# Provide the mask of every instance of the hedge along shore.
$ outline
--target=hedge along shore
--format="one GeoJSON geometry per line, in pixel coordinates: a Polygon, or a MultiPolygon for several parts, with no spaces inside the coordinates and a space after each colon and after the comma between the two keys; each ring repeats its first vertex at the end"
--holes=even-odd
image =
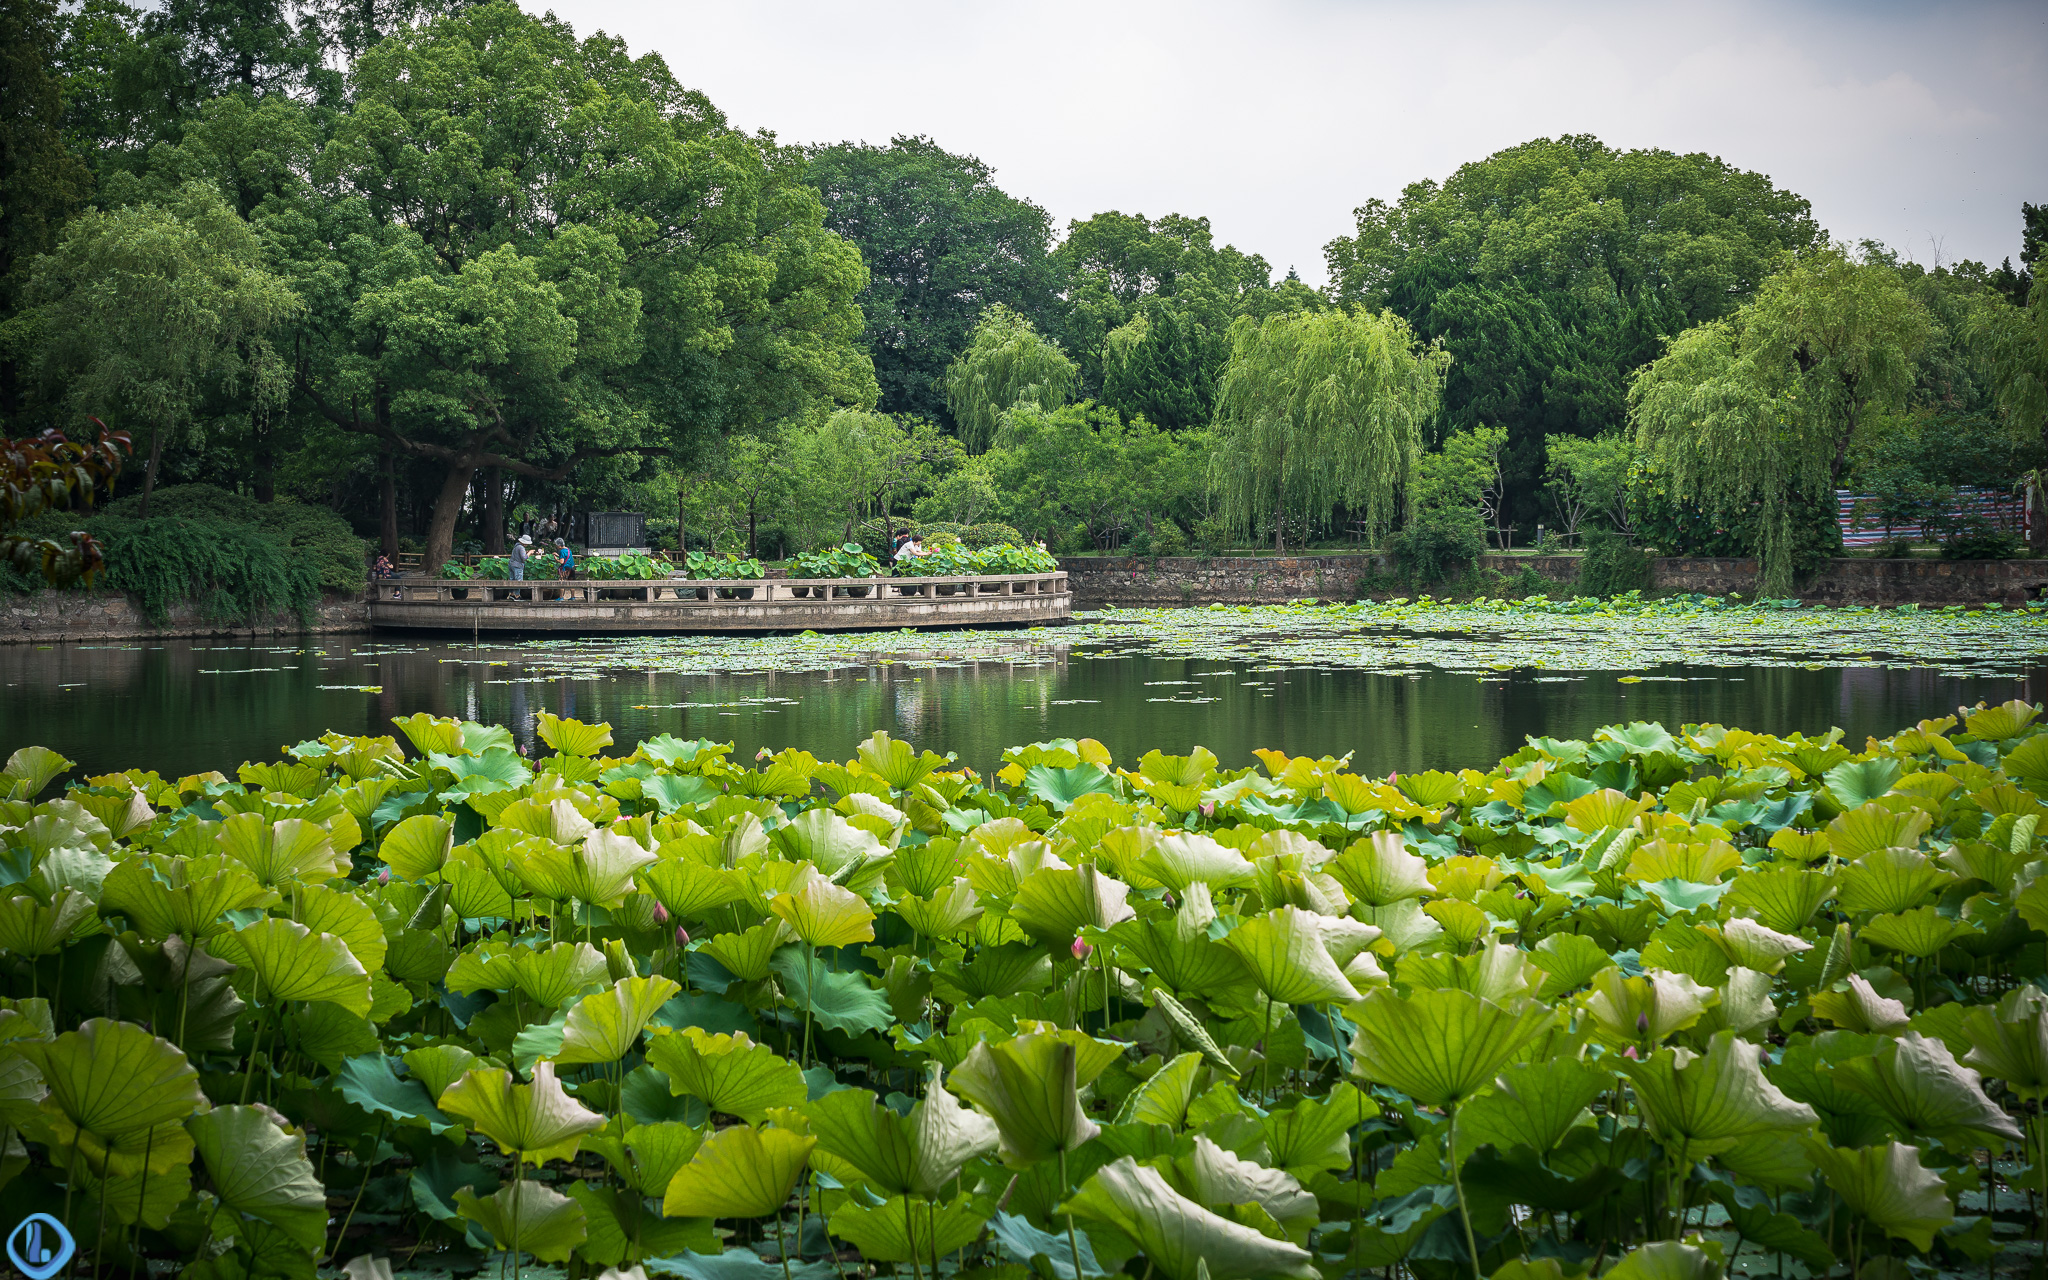
{"type": "MultiPolygon", "coordinates": [[[[1362,579],[1383,578],[1399,568],[1391,552],[1286,556],[1062,557],[1078,608],[1273,603],[1304,599],[1352,600],[1362,579]]],[[[1993,561],[1949,561],[1926,559],[1837,559],[1798,588],[1800,599],[1825,604],[2017,604],[2039,597],[2048,587],[2048,559],[1993,561]]],[[[1757,575],[1755,559],[1727,557],[1665,557],[1651,559],[1651,589],[1719,595],[1755,592],[1757,575]]],[[[1530,556],[1481,556],[1480,566],[1514,579],[1527,569],[1565,586],[1576,581],[1580,558],[1575,555],[1530,556]]]]}

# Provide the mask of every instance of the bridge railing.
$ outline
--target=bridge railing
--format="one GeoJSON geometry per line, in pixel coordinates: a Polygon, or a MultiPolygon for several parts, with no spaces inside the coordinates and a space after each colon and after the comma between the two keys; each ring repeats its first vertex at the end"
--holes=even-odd
{"type": "Polygon", "coordinates": [[[366,598],[379,603],[400,602],[471,604],[476,606],[613,601],[665,602],[678,607],[716,608],[746,603],[805,601],[853,606],[864,602],[929,600],[970,597],[1056,595],[1069,590],[1065,570],[1038,573],[978,575],[959,577],[887,577],[818,579],[702,580],[698,579],[556,580],[449,579],[412,575],[373,580],[366,589],[366,598]]]}

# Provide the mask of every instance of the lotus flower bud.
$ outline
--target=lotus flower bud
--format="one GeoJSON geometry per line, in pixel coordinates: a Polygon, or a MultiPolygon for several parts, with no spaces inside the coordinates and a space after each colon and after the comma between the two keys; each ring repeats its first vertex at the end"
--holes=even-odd
{"type": "Polygon", "coordinates": [[[686,929],[682,926],[678,925],[675,932],[676,940],[676,944],[678,948],[687,948],[690,942],[690,937],[686,929]]]}
{"type": "Polygon", "coordinates": [[[669,914],[666,908],[658,901],[653,908],[653,920],[657,925],[666,924],[669,919],[669,914]]]}
{"type": "Polygon", "coordinates": [[[1636,1024],[1636,1031],[1639,1036],[1646,1036],[1650,1029],[1650,1021],[1646,1011],[1639,1014],[1636,1024]]]}
{"type": "Polygon", "coordinates": [[[772,759],[772,753],[764,746],[757,751],[755,758],[757,762],[772,759]]]}
{"type": "Polygon", "coordinates": [[[1216,806],[1214,801],[1203,801],[1198,807],[1200,814],[1206,819],[1213,819],[1215,814],[1216,806]]]}
{"type": "Polygon", "coordinates": [[[1091,953],[1093,948],[1087,943],[1077,936],[1074,941],[1071,948],[1073,956],[1078,960],[1085,960],[1091,953]]]}
{"type": "Polygon", "coordinates": [[[1635,1046],[1631,1045],[1624,1048],[1623,1052],[1623,1056],[1631,1060],[1638,1060],[1639,1056],[1635,1046]]]}
{"type": "Polygon", "coordinates": [[[389,867],[381,868],[378,875],[378,884],[383,885],[388,884],[390,879],[390,871],[389,867]]]}

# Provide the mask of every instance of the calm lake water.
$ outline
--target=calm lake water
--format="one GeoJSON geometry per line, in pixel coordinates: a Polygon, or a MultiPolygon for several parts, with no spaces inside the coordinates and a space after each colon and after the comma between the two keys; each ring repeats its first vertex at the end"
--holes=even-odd
{"type": "Polygon", "coordinates": [[[612,724],[620,744],[663,733],[734,741],[741,760],[763,747],[799,746],[822,758],[844,759],[876,728],[986,770],[1006,746],[1057,737],[1097,737],[1125,764],[1154,746],[1177,754],[1200,742],[1230,765],[1252,764],[1255,747],[1312,755],[1351,753],[1360,772],[1489,766],[1532,734],[1580,738],[1601,725],[1638,720],[1723,723],[1776,733],[1844,728],[1853,744],[1972,702],[2048,693],[2048,665],[2024,664],[2019,676],[1971,677],[1897,666],[1753,667],[1662,665],[1631,672],[1392,673],[1110,653],[1041,633],[1012,633],[1001,656],[931,667],[884,657],[827,670],[699,673],[631,669],[631,659],[588,671],[564,670],[562,648],[335,637],[289,646],[184,642],[0,647],[0,755],[36,742],[79,761],[79,775],[139,766],[172,776],[278,757],[283,747],[330,729],[352,734],[392,733],[391,718],[422,711],[508,725],[533,750],[533,717],[542,711],[612,724]]]}

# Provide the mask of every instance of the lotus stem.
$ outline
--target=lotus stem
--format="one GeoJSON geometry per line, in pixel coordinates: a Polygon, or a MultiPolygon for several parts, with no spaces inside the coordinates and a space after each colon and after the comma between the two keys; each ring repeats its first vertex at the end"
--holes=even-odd
{"type": "Polygon", "coordinates": [[[335,1239],[334,1251],[328,1255],[329,1262],[338,1254],[344,1243],[346,1235],[366,1189],[389,1118],[382,1116],[371,1146],[369,1159],[364,1162],[361,1181],[356,1195],[335,1239]]]}
{"type": "Polygon", "coordinates": [[[776,1210],[777,1233],[781,1264],[784,1280],[790,1280],[786,1233],[784,1229],[784,1217],[782,1208],[778,1206],[776,1210]]]}
{"type": "MultiPolygon", "coordinates": [[[[1070,1209],[1065,1215],[1066,1227],[1070,1249],[1070,1260],[1075,1280],[1081,1280],[1081,1266],[1079,1261],[1077,1237],[1070,1209]]],[[[1068,1177],[1066,1151],[1064,1147],[1059,1151],[1059,1174],[1063,1195],[1070,1200],[1073,1193],[1068,1177]]]]}
{"type": "Polygon", "coordinates": [[[1476,1243],[1460,1176],[1456,1137],[1456,1124],[1457,1106],[1455,1102],[1446,1107],[1448,1120],[1446,1168],[1454,1190],[1467,1247],[1474,1280],[1481,1280],[1476,1243]]]}

